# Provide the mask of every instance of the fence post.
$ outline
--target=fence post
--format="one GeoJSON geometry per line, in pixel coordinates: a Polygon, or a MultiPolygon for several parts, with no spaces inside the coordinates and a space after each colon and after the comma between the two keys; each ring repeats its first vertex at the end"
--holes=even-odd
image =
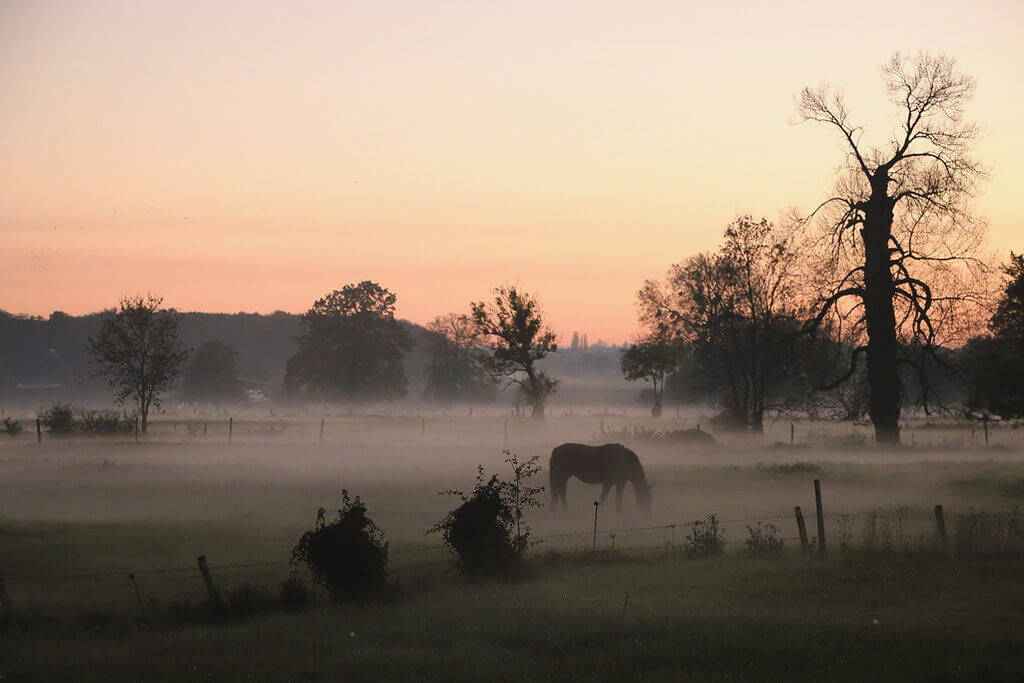
{"type": "Polygon", "coordinates": [[[984,417],[984,423],[985,443],[987,449],[989,446],[989,436],[988,421],[988,417],[986,414],[984,417]]]}
{"type": "Polygon", "coordinates": [[[134,573],[129,573],[128,577],[132,584],[134,588],[137,598],[140,610],[141,616],[145,619],[145,609],[138,586],[136,581],[134,573]]]}
{"type": "Polygon", "coordinates": [[[323,442],[324,431],[325,425],[325,418],[322,418],[321,421],[319,433],[319,443],[322,444],[323,442]]]}
{"type": "Polygon", "coordinates": [[[791,424],[790,445],[793,446],[794,444],[795,427],[793,422],[791,422],[791,424]]]}
{"type": "Polygon", "coordinates": [[[204,423],[203,434],[204,438],[205,438],[207,434],[207,430],[208,424],[206,423],[204,423]]]}
{"type": "Polygon", "coordinates": [[[229,417],[229,445],[232,441],[233,433],[233,417],[229,417]]]}
{"type": "Polygon", "coordinates": [[[425,439],[425,433],[426,421],[424,417],[421,421],[421,439],[425,439]]]}
{"type": "Polygon", "coordinates": [[[219,603],[219,595],[211,577],[207,564],[205,555],[197,556],[197,563],[209,595],[210,599],[213,603],[219,603]]]}
{"type": "Polygon", "coordinates": [[[806,556],[808,552],[808,547],[809,547],[806,528],[804,518],[802,514],[801,508],[799,505],[794,507],[794,511],[801,545],[802,555],[806,556]]]}
{"type": "Polygon", "coordinates": [[[137,444],[139,441],[139,424],[138,415],[134,419],[134,429],[135,443],[137,444]]]}
{"type": "Polygon", "coordinates": [[[2,606],[6,616],[11,617],[14,615],[13,606],[7,592],[3,579],[0,579],[0,606],[2,606]]]}
{"type": "Polygon", "coordinates": [[[596,550],[597,527],[598,523],[598,516],[599,502],[594,500],[594,523],[593,538],[592,549],[596,550]]]}
{"type": "Polygon", "coordinates": [[[41,443],[41,420],[37,417],[36,422],[37,441],[40,445],[41,443]]]}
{"type": "Polygon", "coordinates": [[[943,509],[943,505],[935,505],[934,512],[937,528],[937,534],[944,553],[948,553],[949,549],[948,544],[948,537],[946,527],[944,520],[943,509]]]}
{"type": "Polygon", "coordinates": [[[823,558],[826,554],[826,547],[825,530],[820,483],[820,479],[815,479],[814,484],[816,505],[818,536],[818,552],[823,558]]]}

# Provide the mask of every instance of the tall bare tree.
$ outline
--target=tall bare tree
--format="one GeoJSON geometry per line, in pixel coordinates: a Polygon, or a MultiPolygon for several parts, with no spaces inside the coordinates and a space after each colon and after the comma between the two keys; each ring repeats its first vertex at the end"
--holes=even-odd
{"type": "Polygon", "coordinates": [[[558,380],[536,367],[535,363],[557,349],[556,336],[543,322],[540,305],[536,297],[519,291],[515,286],[503,286],[495,289],[492,303],[472,302],[472,317],[478,333],[492,351],[486,362],[487,371],[495,381],[502,381],[507,386],[515,384],[521,389],[534,418],[544,418],[546,398],[557,390],[558,380]]]}
{"type": "Polygon", "coordinates": [[[799,120],[824,124],[837,132],[847,152],[833,195],[811,214],[812,225],[817,225],[824,253],[818,321],[828,316],[853,327],[861,343],[852,350],[849,374],[853,373],[859,358],[866,355],[869,392],[869,411],[878,443],[898,444],[903,387],[900,378],[901,364],[921,371],[919,354],[906,353],[912,346],[932,352],[940,340],[941,328],[955,325],[958,305],[971,297],[970,277],[982,264],[975,259],[985,227],[973,216],[970,203],[985,172],[971,154],[979,135],[979,127],[964,120],[964,110],[976,87],[973,78],[959,71],[953,58],[921,53],[910,58],[897,52],[882,68],[883,82],[897,113],[897,129],[891,137],[876,146],[865,143],[862,128],[853,123],[843,94],[824,86],[803,89],[798,97],[799,120]]]}
{"type": "Polygon", "coordinates": [[[139,295],[122,299],[114,315],[104,320],[98,338],[88,338],[86,348],[93,362],[100,366],[102,375],[106,376],[119,404],[129,401],[136,403],[142,432],[147,432],[150,406],[160,409],[160,395],[174,386],[191,351],[180,339],[177,316],[174,311],[160,309],[162,298],[139,295]]]}

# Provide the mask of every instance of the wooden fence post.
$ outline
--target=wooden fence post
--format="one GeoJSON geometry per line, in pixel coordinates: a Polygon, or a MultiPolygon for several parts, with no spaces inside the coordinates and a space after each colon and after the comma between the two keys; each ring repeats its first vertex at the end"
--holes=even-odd
{"type": "Polygon", "coordinates": [[[594,500],[594,523],[593,538],[592,549],[596,550],[596,543],[598,520],[598,516],[599,502],[594,500]]]}
{"type": "Polygon", "coordinates": [[[826,547],[825,530],[820,483],[820,479],[815,479],[814,484],[816,505],[818,536],[818,552],[823,558],[826,554],[826,547]]]}
{"type": "Polygon", "coordinates": [[[424,417],[421,421],[421,439],[425,439],[425,435],[426,421],[424,417]]]}
{"type": "Polygon", "coordinates": [[[219,594],[212,580],[207,564],[205,555],[197,556],[197,563],[209,595],[210,600],[214,603],[219,603],[219,594]]]}
{"type": "Polygon", "coordinates": [[[937,534],[944,553],[948,553],[949,550],[947,530],[945,525],[942,505],[935,505],[934,512],[937,528],[937,534]]]}
{"type": "Polygon", "coordinates": [[[208,424],[206,423],[204,423],[203,434],[204,438],[205,438],[207,434],[207,430],[208,424]]]}
{"type": "Polygon", "coordinates": [[[14,615],[13,606],[7,592],[3,579],[0,579],[0,606],[2,606],[6,616],[11,617],[14,615]]]}
{"type": "Polygon", "coordinates": [[[984,423],[985,443],[987,449],[989,446],[989,436],[988,421],[988,417],[986,414],[984,417],[984,423]]]}
{"type": "Polygon", "coordinates": [[[229,445],[232,441],[233,433],[233,417],[229,417],[229,445]]]}
{"type": "Polygon", "coordinates": [[[319,443],[322,444],[324,435],[325,423],[325,418],[322,418],[321,421],[319,433],[319,443]]]}
{"type": "Polygon", "coordinates": [[[794,446],[795,427],[793,422],[791,422],[790,446],[794,446]]]}
{"type": "Polygon", "coordinates": [[[138,415],[134,419],[134,429],[135,443],[137,444],[139,441],[139,424],[138,415]]]}
{"type": "Polygon", "coordinates": [[[132,584],[133,585],[138,602],[141,616],[145,619],[145,609],[138,586],[136,581],[134,573],[129,573],[128,577],[132,584]]]}
{"type": "Polygon", "coordinates": [[[37,441],[40,445],[41,443],[41,420],[37,417],[36,422],[37,441]]]}
{"type": "Polygon", "coordinates": [[[800,506],[795,506],[794,511],[801,545],[802,555],[806,557],[809,547],[805,523],[800,506]]]}

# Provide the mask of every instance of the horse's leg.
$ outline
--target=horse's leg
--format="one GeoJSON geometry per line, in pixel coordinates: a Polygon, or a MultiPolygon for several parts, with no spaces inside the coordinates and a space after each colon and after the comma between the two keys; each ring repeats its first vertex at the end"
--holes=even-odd
{"type": "Polygon", "coordinates": [[[607,483],[602,485],[602,490],[600,498],[600,505],[604,506],[607,495],[609,492],[612,484],[607,483]]]}
{"type": "Polygon", "coordinates": [[[617,484],[616,493],[617,508],[617,512],[622,512],[622,504],[625,482],[621,482],[617,484]]]}

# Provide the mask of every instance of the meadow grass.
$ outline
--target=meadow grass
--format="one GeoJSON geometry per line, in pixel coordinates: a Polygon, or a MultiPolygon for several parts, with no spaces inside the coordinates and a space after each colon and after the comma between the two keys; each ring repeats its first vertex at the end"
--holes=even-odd
{"type": "Polygon", "coordinates": [[[736,556],[701,560],[609,553],[538,556],[532,577],[512,583],[462,581],[447,571],[424,581],[401,580],[384,602],[356,605],[319,605],[294,613],[275,611],[240,620],[155,620],[139,623],[129,618],[39,621],[7,626],[0,644],[0,672],[7,680],[80,681],[191,680],[320,681],[341,680],[659,680],[729,681],[733,680],[940,681],[1009,680],[1020,673],[1024,596],[1018,566],[996,563],[952,564],[929,555],[890,557],[884,562],[845,559],[756,561],[736,556]]]}

